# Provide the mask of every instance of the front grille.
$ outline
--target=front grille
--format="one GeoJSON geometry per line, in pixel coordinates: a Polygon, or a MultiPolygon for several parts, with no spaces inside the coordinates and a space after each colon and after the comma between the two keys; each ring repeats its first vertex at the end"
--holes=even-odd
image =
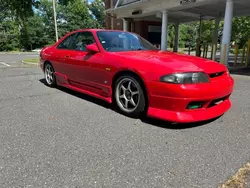
{"type": "Polygon", "coordinates": [[[225,72],[225,71],[221,72],[218,72],[209,74],[209,77],[212,78],[218,77],[223,75],[225,72]]]}

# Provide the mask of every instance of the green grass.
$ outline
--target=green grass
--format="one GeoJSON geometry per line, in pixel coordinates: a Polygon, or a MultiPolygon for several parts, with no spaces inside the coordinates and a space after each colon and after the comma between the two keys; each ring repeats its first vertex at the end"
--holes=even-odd
{"type": "Polygon", "coordinates": [[[218,187],[221,188],[245,188],[246,186],[245,187],[246,183],[245,185],[246,178],[250,177],[250,163],[247,163],[246,165],[239,169],[237,173],[234,175],[222,185],[218,187]]]}
{"type": "Polygon", "coordinates": [[[1,51],[0,54],[16,54],[20,53],[20,51],[1,51]]]}
{"type": "Polygon", "coordinates": [[[28,63],[33,63],[31,64],[37,63],[38,65],[39,61],[39,58],[26,58],[28,59],[24,59],[23,62],[28,63]]]}

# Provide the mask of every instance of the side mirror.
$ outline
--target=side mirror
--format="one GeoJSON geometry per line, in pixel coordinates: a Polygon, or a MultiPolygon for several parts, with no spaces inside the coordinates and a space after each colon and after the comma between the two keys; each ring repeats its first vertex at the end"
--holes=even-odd
{"type": "Polygon", "coordinates": [[[94,42],[93,44],[87,45],[86,48],[88,52],[92,52],[96,53],[100,51],[99,50],[96,44],[94,42]]]}

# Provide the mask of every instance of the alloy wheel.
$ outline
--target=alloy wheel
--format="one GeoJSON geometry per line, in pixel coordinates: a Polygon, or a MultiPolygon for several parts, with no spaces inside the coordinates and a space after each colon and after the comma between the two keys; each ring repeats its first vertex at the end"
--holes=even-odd
{"type": "Polygon", "coordinates": [[[132,79],[128,78],[125,78],[121,80],[120,81],[117,85],[116,90],[116,100],[118,105],[124,112],[128,112],[129,113],[135,111],[140,101],[140,94],[138,86],[132,79]]]}
{"type": "Polygon", "coordinates": [[[54,81],[54,77],[53,70],[52,66],[49,64],[47,64],[45,68],[45,76],[46,82],[50,85],[52,85],[54,81]]]}

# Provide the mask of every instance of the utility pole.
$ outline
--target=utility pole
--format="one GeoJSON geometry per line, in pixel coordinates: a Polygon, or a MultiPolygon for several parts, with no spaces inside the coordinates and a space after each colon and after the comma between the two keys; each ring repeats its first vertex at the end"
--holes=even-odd
{"type": "Polygon", "coordinates": [[[57,18],[56,14],[55,1],[57,0],[51,0],[53,1],[53,5],[54,17],[55,33],[56,35],[56,43],[58,41],[58,37],[57,24],[57,18]]]}

